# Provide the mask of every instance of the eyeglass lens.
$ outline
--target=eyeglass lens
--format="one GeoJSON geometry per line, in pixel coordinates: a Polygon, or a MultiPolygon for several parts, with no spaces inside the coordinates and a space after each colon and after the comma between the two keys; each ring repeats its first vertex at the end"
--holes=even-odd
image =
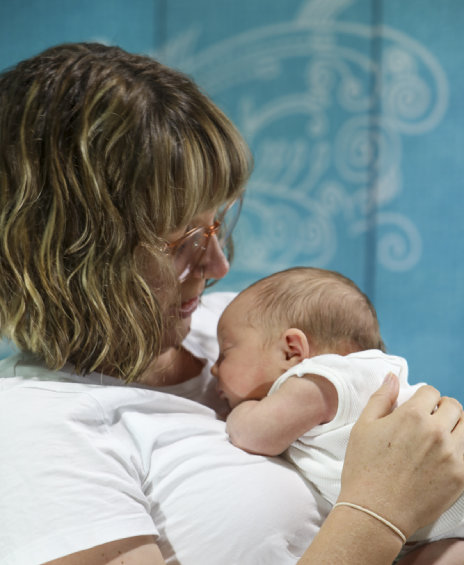
{"type": "MultiPolygon", "coordinates": [[[[177,249],[173,258],[176,269],[179,274],[179,280],[182,282],[199,263],[207,247],[210,236],[210,228],[201,228],[193,232],[191,236],[187,237],[177,249]]],[[[241,210],[242,200],[240,199],[230,206],[219,209],[215,220],[221,223],[217,236],[219,245],[223,250],[230,239],[233,230],[236,224],[241,210]]]]}
{"type": "Polygon", "coordinates": [[[221,224],[218,236],[219,244],[223,250],[231,236],[239,217],[242,206],[242,199],[240,198],[231,205],[226,206],[219,210],[217,215],[217,219],[221,224]]]}

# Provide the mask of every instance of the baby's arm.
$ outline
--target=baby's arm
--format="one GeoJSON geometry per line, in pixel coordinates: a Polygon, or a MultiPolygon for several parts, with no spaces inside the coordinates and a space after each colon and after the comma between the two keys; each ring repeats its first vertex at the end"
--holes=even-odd
{"type": "Polygon", "coordinates": [[[338,396],[334,385],[326,379],[317,375],[305,375],[305,377],[292,377],[285,381],[277,392],[259,401],[246,401],[237,406],[227,418],[226,429],[233,444],[250,453],[272,456],[278,455],[284,451],[292,442],[317,425],[331,421],[335,417],[338,406],[338,396]]]}

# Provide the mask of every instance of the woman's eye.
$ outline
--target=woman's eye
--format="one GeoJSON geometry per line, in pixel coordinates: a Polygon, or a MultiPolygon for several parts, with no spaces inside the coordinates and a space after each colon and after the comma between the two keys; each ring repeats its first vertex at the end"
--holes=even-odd
{"type": "Polygon", "coordinates": [[[177,256],[181,256],[185,254],[187,247],[187,242],[183,242],[177,247],[174,254],[177,256]]]}

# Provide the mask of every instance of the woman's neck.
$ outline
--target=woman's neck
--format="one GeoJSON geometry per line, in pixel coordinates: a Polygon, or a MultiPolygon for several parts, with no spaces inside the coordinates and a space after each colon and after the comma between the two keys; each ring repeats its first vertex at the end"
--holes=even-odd
{"type": "Polygon", "coordinates": [[[149,366],[142,376],[139,382],[148,386],[159,387],[176,385],[187,381],[199,375],[203,369],[204,363],[181,346],[180,348],[171,348],[160,355],[156,361],[149,366]]]}

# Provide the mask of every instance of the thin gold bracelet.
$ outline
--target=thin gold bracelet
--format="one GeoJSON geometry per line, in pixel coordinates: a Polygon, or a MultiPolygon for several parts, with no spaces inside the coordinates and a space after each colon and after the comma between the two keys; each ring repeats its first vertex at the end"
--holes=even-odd
{"type": "Polygon", "coordinates": [[[388,521],[375,513],[365,508],[358,505],[346,502],[340,502],[335,504],[333,508],[335,508],[338,506],[347,506],[361,511],[375,518],[387,526],[397,534],[401,539],[404,545],[406,542],[406,537],[398,528],[388,521]]]}

